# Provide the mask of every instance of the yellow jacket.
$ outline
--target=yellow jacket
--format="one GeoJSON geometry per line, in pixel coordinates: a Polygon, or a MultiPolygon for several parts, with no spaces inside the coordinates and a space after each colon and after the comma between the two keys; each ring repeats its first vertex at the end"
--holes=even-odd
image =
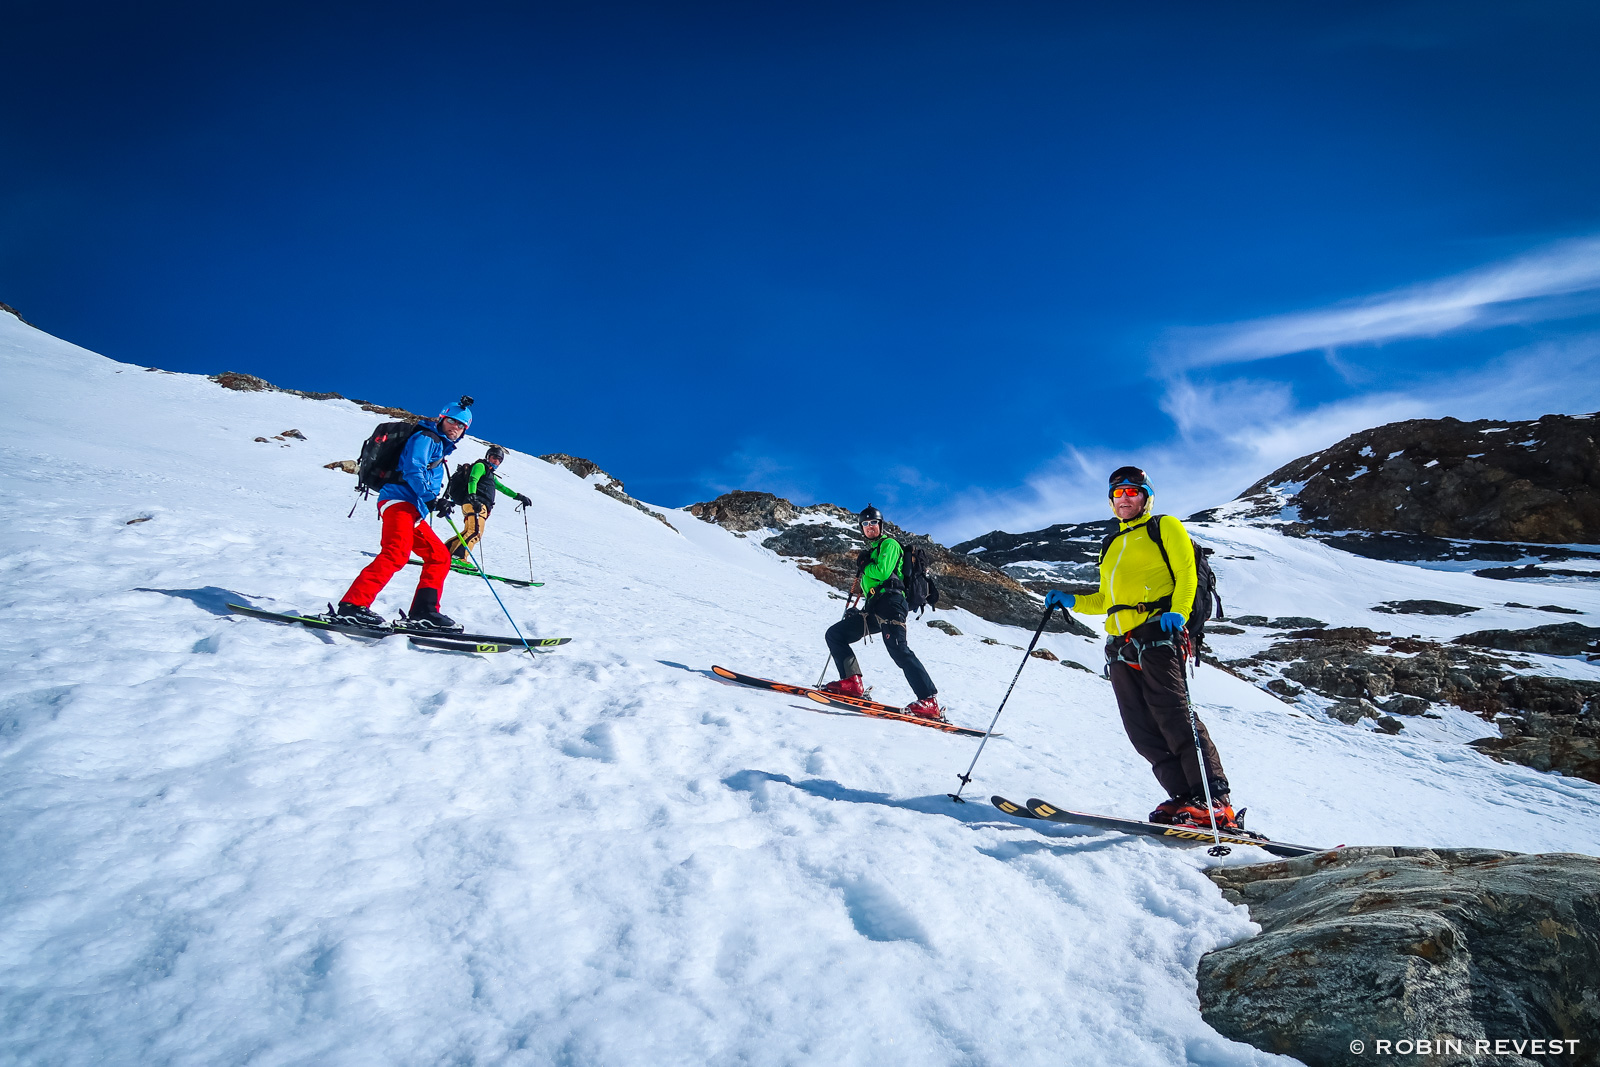
{"type": "Polygon", "coordinates": [[[1179,518],[1169,515],[1161,517],[1161,539],[1171,563],[1171,572],[1146,527],[1152,516],[1148,510],[1131,521],[1120,524],[1122,533],[1113,541],[1100,564],[1100,587],[1096,593],[1076,596],[1074,611],[1085,614],[1103,614],[1116,605],[1148,604],[1170,594],[1171,607],[1143,612],[1133,609],[1121,610],[1109,615],[1104,626],[1108,634],[1122,635],[1169,609],[1189,618],[1198,584],[1192,541],[1179,518]]]}

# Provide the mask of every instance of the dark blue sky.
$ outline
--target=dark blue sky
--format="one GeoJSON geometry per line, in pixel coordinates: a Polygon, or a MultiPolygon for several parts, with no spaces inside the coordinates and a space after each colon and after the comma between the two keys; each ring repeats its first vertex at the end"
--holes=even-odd
{"type": "Polygon", "coordinates": [[[870,499],[946,536],[1102,513],[1094,476],[1125,459],[1146,464],[1173,506],[1214,504],[1286,460],[1384,417],[1516,415],[1594,407],[1594,249],[1563,243],[1600,233],[1600,6],[1588,3],[672,4],[91,4],[25,1],[8,5],[0,137],[0,297],[45,330],[120,360],[190,372],[235,371],[428,411],[463,391],[479,397],[477,432],[522,450],[590,456],[651,502],[679,505],[739,486],[861,507],[870,499]],[[1493,312],[1368,335],[1357,327],[1238,351],[1214,336],[1321,312],[1466,291],[1497,271],[1535,278],[1474,303],[1493,312]],[[1526,389],[1500,388],[1510,366],[1526,389]]]}

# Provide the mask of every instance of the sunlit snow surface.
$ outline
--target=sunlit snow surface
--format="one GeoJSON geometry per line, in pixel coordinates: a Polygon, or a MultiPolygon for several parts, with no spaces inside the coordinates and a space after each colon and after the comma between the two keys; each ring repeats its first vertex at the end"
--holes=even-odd
{"type": "MultiPolygon", "coordinates": [[[[498,589],[527,633],[574,637],[574,644],[539,659],[416,651],[397,638],[373,644],[225,615],[225,601],[315,611],[340,594],[378,541],[371,503],[347,520],[353,479],[321,464],[351,457],[377,418],[348,403],[224,391],[203,378],[147,372],[51,339],[0,313],[0,366],[10,403],[0,439],[4,610],[0,612],[0,1061],[33,1064],[1254,1064],[1286,1061],[1219,1037],[1199,1018],[1193,972],[1200,955],[1253,930],[1201,874],[1205,853],[1004,818],[985,802],[991,792],[1140,817],[1160,795],[1123,736],[1106,682],[1056,663],[1030,660],[963,807],[946,801],[977,742],[909,726],[837,715],[712,680],[712,663],[801,682],[815,678],[839,604],[822,585],[755,544],[676,512],[680,535],[559,468],[513,451],[500,474],[530,497],[535,590],[498,589]],[[270,440],[293,427],[307,442],[270,440]]],[[[1600,852],[1600,787],[1491,762],[1449,737],[1389,737],[1303,715],[1237,679],[1204,668],[1196,692],[1251,822],[1286,840],[1600,852]]],[[[1415,595],[1487,605],[1523,592],[1508,584],[1359,559],[1260,530],[1214,527],[1257,561],[1219,563],[1231,608],[1429,632],[1506,624],[1515,611],[1446,620],[1368,616],[1372,603],[1415,595]]],[[[943,611],[965,634],[955,638],[913,623],[913,640],[958,721],[986,725],[1029,634],[943,611]]],[[[498,573],[527,575],[521,516],[502,507],[488,526],[487,564],[498,573]]],[[[480,631],[507,628],[483,582],[451,576],[444,609],[480,631]]],[[[862,653],[880,697],[910,696],[879,643],[862,653]]],[[[1043,645],[1097,669],[1096,643],[1053,635],[1043,645]]],[[[417,571],[408,568],[377,602],[388,615],[408,604],[417,571]]],[[[480,398],[477,428],[491,440],[506,396],[480,398]]],[[[1593,612],[1595,593],[1549,586],[1538,595],[1593,612]]]]}

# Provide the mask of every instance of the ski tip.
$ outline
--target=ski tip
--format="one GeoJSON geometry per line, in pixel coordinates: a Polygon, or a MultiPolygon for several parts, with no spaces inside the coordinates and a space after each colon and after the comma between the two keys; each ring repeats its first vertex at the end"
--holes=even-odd
{"type": "Polygon", "coordinates": [[[1037,818],[1031,812],[1002,796],[993,795],[990,802],[997,808],[1006,814],[1021,818],[1037,818]]]}
{"type": "Polygon", "coordinates": [[[1061,810],[1038,798],[1030,798],[1026,803],[1027,809],[1034,815],[1047,818],[1061,810]]]}
{"type": "Polygon", "coordinates": [[[723,667],[714,665],[711,670],[719,676],[725,678],[732,679],[737,677],[736,673],[723,667]]]}

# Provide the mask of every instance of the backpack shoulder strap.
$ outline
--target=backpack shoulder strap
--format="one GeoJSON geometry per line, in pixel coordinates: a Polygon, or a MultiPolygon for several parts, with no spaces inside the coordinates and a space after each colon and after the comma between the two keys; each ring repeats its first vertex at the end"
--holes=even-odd
{"type": "Polygon", "coordinates": [[[1145,524],[1148,535],[1157,547],[1173,581],[1176,582],[1176,577],[1161,535],[1161,523],[1166,516],[1162,514],[1151,515],[1149,522],[1145,524]]]}

